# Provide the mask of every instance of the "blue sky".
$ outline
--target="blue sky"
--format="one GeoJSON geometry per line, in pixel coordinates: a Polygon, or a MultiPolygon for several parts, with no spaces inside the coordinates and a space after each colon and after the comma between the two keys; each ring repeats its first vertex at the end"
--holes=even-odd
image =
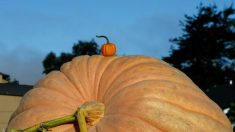
{"type": "Polygon", "coordinates": [[[216,3],[220,10],[229,6],[234,0],[160,0],[112,0],[114,1],[106,0],[42,0],[38,1],[26,0],[0,0],[0,45],[1,49],[0,56],[0,71],[10,75],[12,79],[19,80],[21,84],[35,84],[42,76],[43,67],[42,66],[42,61],[48,52],[52,51],[58,54],[62,52],[71,52],[71,48],[73,44],[80,40],[89,41],[93,38],[100,45],[105,41],[102,39],[96,39],[95,35],[107,35],[112,42],[116,43],[119,55],[129,55],[140,54],[160,58],[169,54],[171,44],[168,39],[179,36],[182,32],[178,22],[184,19],[184,14],[192,15],[197,13],[196,7],[202,2],[205,5],[216,3]]]}

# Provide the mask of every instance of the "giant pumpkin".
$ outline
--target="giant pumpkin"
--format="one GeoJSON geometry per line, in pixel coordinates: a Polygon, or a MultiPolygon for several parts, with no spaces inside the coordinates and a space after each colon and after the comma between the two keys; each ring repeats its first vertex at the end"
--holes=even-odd
{"type": "MultiPolygon", "coordinates": [[[[110,132],[114,131],[119,132],[180,132],[190,131],[195,132],[228,132],[232,131],[231,124],[220,108],[210,99],[183,73],[160,60],[143,56],[105,57],[98,55],[93,56],[82,56],[74,58],[71,62],[66,63],[61,67],[60,71],[54,71],[50,73],[38,82],[36,86],[23,97],[19,106],[9,121],[8,129],[11,128],[24,129],[39,123],[45,121],[69,115],[77,110],[78,107],[87,102],[94,101],[102,102],[105,107],[104,115],[102,119],[94,125],[88,125],[88,132],[110,132]]],[[[52,131],[59,132],[61,131],[72,132],[76,131],[76,126],[73,124],[66,124],[51,129],[52,131]]]]}

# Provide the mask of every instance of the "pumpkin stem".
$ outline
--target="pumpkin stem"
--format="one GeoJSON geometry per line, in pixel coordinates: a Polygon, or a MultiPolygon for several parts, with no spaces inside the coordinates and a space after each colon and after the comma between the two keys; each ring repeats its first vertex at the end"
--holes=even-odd
{"type": "Polygon", "coordinates": [[[105,104],[94,101],[90,101],[92,102],[87,102],[82,105],[78,108],[76,116],[77,118],[80,129],[80,132],[85,132],[84,129],[86,128],[86,124],[92,126],[99,122],[100,120],[104,115],[104,105],[105,104]]]}
{"type": "Polygon", "coordinates": [[[43,132],[50,131],[47,129],[52,128],[61,125],[71,123],[73,123],[77,121],[79,125],[80,132],[87,132],[87,125],[93,126],[94,125],[104,116],[104,105],[105,104],[93,101],[91,102],[87,102],[81,105],[78,109],[74,114],[51,120],[44,122],[41,123],[25,129],[24,130],[10,129],[9,132],[35,132],[39,131],[43,132]]]}
{"type": "Polygon", "coordinates": [[[10,132],[33,132],[42,131],[46,131],[50,128],[51,128],[64,124],[68,123],[72,123],[72,122],[76,121],[76,116],[75,118],[74,114],[60,118],[56,118],[58,119],[51,120],[44,122],[41,123],[25,129],[23,130],[11,129],[10,132]]]}
{"type": "Polygon", "coordinates": [[[110,42],[107,36],[101,35],[103,36],[98,36],[98,35],[95,37],[100,38],[105,38],[106,39],[106,43],[109,44],[110,42]]]}
{"type": "Polygon", "coordinates": [[[76,115],[77,119],[77,121],[79,125],[80,132],[87,132],[87,130],[86,119],[85,119],[87,115],[87,113],[85,109],[83,108],[79,108],[76,115]]]}

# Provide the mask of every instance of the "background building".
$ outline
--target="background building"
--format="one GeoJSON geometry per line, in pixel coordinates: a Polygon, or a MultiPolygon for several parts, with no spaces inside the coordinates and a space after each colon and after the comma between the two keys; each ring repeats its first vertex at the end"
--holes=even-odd
{"type": "Polygon", "coordinates": [[[32,89],[32,86],[28,85],[20,85],[16,82],[10,83],[8,83],[4,81],[1,81],[5,83],[0,83],[0,131],[4,130],[6,128],[8,121],[9,120],[11,115],[16,109],[19,104],[22,97],[25,93],[31,89],[32,89]]]}

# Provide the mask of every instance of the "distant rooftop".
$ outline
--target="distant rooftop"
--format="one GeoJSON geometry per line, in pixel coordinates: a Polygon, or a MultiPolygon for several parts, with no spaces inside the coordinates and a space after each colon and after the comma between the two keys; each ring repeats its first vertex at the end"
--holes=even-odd
{"type": "Polygon", "coordinates": [[[16,82],[12,82],[14,83],[7,83],[1,84],[0,82],[0,95],[5,95],[18,96],[22,96],[28,91],[34,87],[30,85],[20,85],[16,82]]]}

